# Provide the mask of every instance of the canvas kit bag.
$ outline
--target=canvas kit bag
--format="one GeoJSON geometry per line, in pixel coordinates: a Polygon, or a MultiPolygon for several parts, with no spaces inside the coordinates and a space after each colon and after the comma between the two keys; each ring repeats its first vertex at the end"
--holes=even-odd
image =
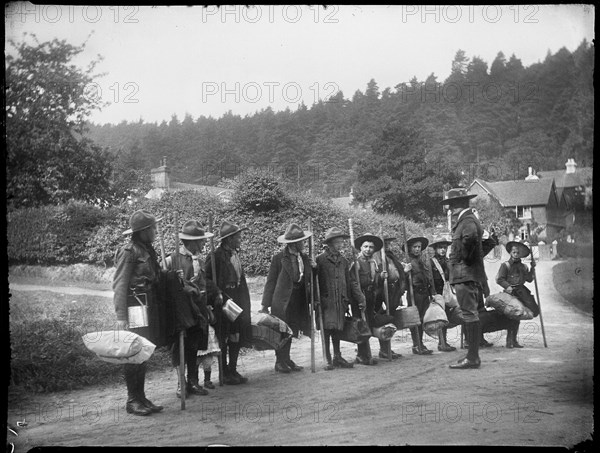
{"type": "Polygon", "coordinates": [[[440,329],[448,325],[448,319],[444,307],[445,304],[442,295],[434,295],[433,299],[426,311],[423,318],[423,330],[430,336],[437,338],[440,329]]]}
{"type": "Polygon", "coordinates": [[[278,350],[286,344],[290,339],[293,333],[292,329],[281,319],[270,314],[264,313],[251,313],[250,336],[250,341],[256,350],[278,350]]]}
{"type": "Polygon", "coordinates": [[[421,321],[419,315],[418,310],[416,306],[412,305],[413,306],[402,307],[398,308],[394,313],[394,323],[398,330],[409,328],[421,325],[421,321]]]}
{"type": "Polygon", "coordinates": [[[433,262],[441,276],[444,282],[443,290],[443,294],[442,294],[444,301],[446,307],[459,307],[458,303],[457,298],[450,284],[445,278],[443,270],[441,266],[436,258],[432,258],[433,262]]]}
{"type": "Polygon", "coordinates": [[[344,326],[343,330],[339,336],[340,340],[357,344],[362,343],[370,338],[372,333],[365,319],[364,320],[364,313],[362,318],[355,318],[346,316],[344,320],[344,326]]]}
{"type": "Polygon", "coordinates": [[[523,305],[521,301],[515,297],[505,292],[500,292],[498,293],[492,294],[485,299],[485,306],[493,308],[506,316],[507,318],[515,320],[529,320],[534,318],[533,312],[523,305]]]}
{"type": "Polygon", "coordinates": [[[147,339],[133,332],[125,330],[112,330],[106,331],[91,332],[81,337],[87,349],[93,352],[102,360],[109,363],[120,364],[130,363],[133,364],[139,364],[149,359],[153,353],[156,346],[147,339]]]}

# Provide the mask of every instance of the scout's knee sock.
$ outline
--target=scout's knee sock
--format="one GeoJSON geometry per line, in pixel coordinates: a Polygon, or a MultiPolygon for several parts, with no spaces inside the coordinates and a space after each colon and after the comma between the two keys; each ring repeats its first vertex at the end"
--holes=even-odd
{"type": "Polygon", "coordinates": [[[341,356],[340,344],[340,340],[335,333],[333,334],[332,335],[332,339],[334,354],[334,356],[341,356]]]}
{"type": "Polygon", "coordinates": [[[204,382],[210,382],[211,378],[211,370],[204,370],[204,382]]]}
{"type": "Polygon", "coordinates": [[[147,366],[146,362],[142,362],[137,368],[137,386],[138,394],[141,400],[145,400],[146,399],[145,394],[145,382],[146,370],[147,366]]]}
{"type": "Polygon", "coordinates": [[[358,354],[361,358],[366,359],[372,358],[371,357],[371,353],[370,346],[368,340],[358,344],[358,354]]]}
{"type": "Polygon", "coordinates": [[[135,401],[138,397],[138,383],[137,381],[138,365],[134,364],[125,364],[123,367],[123,372],[127,389],[127,402],[129,403],[135,401]]]}
{"type": "Polygon", "coordinates": [[[411,328],[410,327],[411,338],[413,343],[413,347],[417,347],[419,344],[419,334],[418,327],[416,326],[411,328]]]}
{"type": "Polygon", "coordinates": [[[185,351],[185,360],[187,367],[187,379],[189,383],[198,383],[198,367],[196,362],[197,360],[197,351],[189,349],[185,351]]]}
{"type": "MultiPolygon", "coordinates": [[[[332,337],[332,333],[330,331],[326,330],[324,331],[325,345],[326,359],[328,363],[331,363],[332,361],[330,349],[330,338],[332,337]]],[[[335,353],[335,341],[334,343],[334,355],[335,353]]]]}
{"type": "Polygon", "coordinates": [[[468,360],[473,361],[479,360],[479,353],[478,355],[479,348],[480,326],[480,321],[475,321],[477,322],[466,323],[467,329],[469,345],[468,349],[467,358],[468,360]]]}
{"type": "Polygon", "coordinates": [[[386,355],[388,351],[388,341],[384,341],[380,339],[379,338],[380,350],[380,351],[385,353],[386,355]]]}
{"type": "Polygon", "coordinates": [[[230,343],[229,346],[229,352],[230,354],[229,363],[228,367],[231,372],[233,372],[237,371],[237,363],[239,355],[240,348],[240,344],[241,343],[238,342],[234,343],[230,343]]]}

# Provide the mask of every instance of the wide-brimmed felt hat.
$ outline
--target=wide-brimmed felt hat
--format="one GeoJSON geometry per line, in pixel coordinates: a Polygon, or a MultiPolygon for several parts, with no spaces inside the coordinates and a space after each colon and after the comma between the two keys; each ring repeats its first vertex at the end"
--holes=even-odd
{"type": "Polygon", "coordinates": [[[520,258],[524,258],[528,256],[531,252],[530,248],[526,245],[520,242],[515,241],[511,241],[506,244],[506,249],[509,254],[511,253],[511,250],[513,246],[518,246],[520,258]]]}
{"type": "Polygon", "coordinates": [[[340,229],[336,227],[331,227],[333,228],[328,229],[326,233],[325,238],[322,243],[327,243],[333,239],[340,237],[346,239],[350,237],[340,229]]]}
{"type": "Polygon", "coordinates": [[[194,220],[190,220],[185,222],[179,234],[179,238],[183,240],[196,240],[212,238],[214,234],[209,232],[205,232],[201,225],[198,221],[194,220]]]}
{"type": "Polygon", "coordinates": [[[436,248],[440,246],[444,246],[447,247],[451,245],[453,243],[445,236],[435,236],[429,246],[429,247],[436,248]]]}
{"type": "MultiPolygon", "coordinates": [[[[429,243],[428,239],[424,237],[416,236],[412,236],[406,241],[406,245],[408,245],[409,250],[410,248],[414,242],[419,242],[423,243],[421,248],[422,250],[426,249],[429,243]]],[[[405,244],[402,245],[402,250],[406,251],[405,244]]]]}
{"type": "Polygon", "coordinates": [[[221,223],[220,230],[219,239],[222,240],[227,237],[231,236],[241,231],[248,229],[247,227],[241,227],[226,220],[221,223]]]}
{"type": "Polygon", "coordinates": [[[442,205],[452,204],[452,202],[460,200],[468,200],[473,198],[477,196],[476,194],[469,194],[466,188],[453,188],[448,191],[441,202],[442,205]]]}
{"type": "Polygon", "coordinates": [[[135,232],[143,230],[159,222],[163,218],[157,218],[149,212],[144,210],[138,210],[133,213],[130,218],[129,221],[130,228],[122,233],[124,235],[130,234],[135,232]]]}
{"type": "Polygon", "coordinates": [[[375,251],[380,251],[383,247],[383,243],[382,239],[378,236],[368,233],[366,233],[354,239],[354,246],[357,250],[361,249],[363,243],[367,241],[373,242],[375,247],[375,251]]]}
{"type": "Polygon", "coordinates": [[[277,238],[278,243],[292,243],[301,241],[311,237],[313,233],[309,231],[304,230],[294,223],[292,223],[286,228],[285,233],[277,238]]]}

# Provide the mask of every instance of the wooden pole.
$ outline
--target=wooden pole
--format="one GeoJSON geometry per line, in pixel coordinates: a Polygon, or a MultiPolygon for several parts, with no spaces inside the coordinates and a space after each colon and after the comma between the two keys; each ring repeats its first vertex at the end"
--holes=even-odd
{"type": "MultiPolygon", "coordinates": [[[[219,344],[218,363],[218,372],[219,386],[223,386],[223,369],[222,356],[224,344],[221,337],[222,318],[223,314],[221,313],[217,318],[217,330],[219,331],[219,335],[217,335],[217,340],[219,344]]],[[[218,286],[217,281],[216,268],[214,242],[214,237],[210,237],[210,249],[211,263],[212,279],[216,286],[218,286]]],[[[209,232],[213,234],[213,218],[212,213],[209,213],[209,232]]]]}
{"type": "MultiPolygon", "coordinates": [[[[409,288],[408,306],[414,305],[414,294],[412,276],[412,269],[408,273],[409,288]]],[[[408,249],[407,238],[405,223],[402,223],[403,245],[405,254],[405,258],[409,264],[410,262],[410,257],[408,249]]],[[[415,326],[410,329],[419,341],[417,347],[419,354],[423,353],[422,352],[421,344],[418,332],[418,328],[419,327],[415,326]],[[414,330],[417,330],[416,334],[415,335],[414,330]]]]}
{"type": "MultiPolygon", "coordinates": [[[[311,271],[311,276],[309,285],[310,297],[310,305],[311,327],[311,372],[315,373],[315,317],[314,307],[315,303],[313,281],[312,268],[311,271]]],[[[309,252],[311,263],[314,259],[314,254],[313,249],[314,239],[312,235],[309,239],[309,252]]],[[[312,232],[312,219],[313,218],[309,217],[308,222],[308,231],[312,232]]]]}
{"type": "MultiPolygon", "coordinates": [[[[381,258],[382,256],[382,270],[387,273],[387,262],[385,248],[385,242],[383,234],[383,229],[380,224],[380,230],[379,234],[382,241],[381,258]]],[[[384,299],[386,306],[386,315],[390,316],[390,312],[389,308],[390,304],[389,299],[389,294],[388,279],[389,278],[385,277],[383,283],[384,295],[384,299]]],[[[390,339],[387,346],[388,354],[388,360],[392,362],[392,356],[391,339],[390,339]]]]}
{"type": "MultiPolygon", "coordinates": [[[[542,332],[543,337],[544,347],[548,347],[547,345],[544,326],[541,306],[538,287],[536,274],[535,267],[532,266],[532,272],[533,272],[535,288],[536,293],[536,297],[539,309],[539,313],[540,321],[542,332]]],[[[531,257],[532,265],[535,263],[533,252],[533,245],[531,248],[531,257]]],[[[528,238],[532,237],[531,236],[530,229],[530,224],[527,224],[528,234],[528,238]]]]}
{"type": "MultiPolygon", "coordinates": [[[[351,246],[353,253],[352,252],[355,273],[355,277],[358,284],[358,287],[362,290],[360,283],[359,263],[358,262],[354,244],[354,232],[353,227],[352,220],[350,217],[348,220],[349,226],[349,230],[351,246]]],[[[361,318],[366,321],[363,309],[361,311],[361,318]]],[[[357,315],[354,312],[353,315],[357,315]]]]}
{"type": "MultiPolygon", "coordinates": [[[[179,333],[179,379],[181,391],[181,411],[186,409],[185,401],[186,397],[187,387],[185,380],[185,355],[184,351],[185,341],[184,339],[185,335],[185,330],[182,329],[179,333]]],[[[179,247],[179,234],[178,229],[179,227],[178,214],[175,210],[175,252],[173,256],[173,269],[177,272],[179,269],[179,255],[178,251],[179,247]]]]}

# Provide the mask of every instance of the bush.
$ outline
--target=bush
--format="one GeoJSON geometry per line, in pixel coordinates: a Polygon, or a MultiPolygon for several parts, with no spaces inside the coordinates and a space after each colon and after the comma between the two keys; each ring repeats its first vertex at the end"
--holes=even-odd
{"type": "Polygon", "coordinates": [[[588,244],[580,243],[571,243],[564,241],[560,241],[557,245],[557,249],[558,255],[564,258],[573,257],[571,258],[589,257],[593,257],[593,243],[588,244]]]}
{"type": "Polygon", "coordinates": [[[241,212],[250,211],[248,212],[263,213],[271,211],[277,212],[287,207],[290,201],[282,186],[282,183],[274,176],[266,172],[258,170],[248,170],[237,176],[229,185],[233,189],[232,202],[235,208],[241,212]]]}

